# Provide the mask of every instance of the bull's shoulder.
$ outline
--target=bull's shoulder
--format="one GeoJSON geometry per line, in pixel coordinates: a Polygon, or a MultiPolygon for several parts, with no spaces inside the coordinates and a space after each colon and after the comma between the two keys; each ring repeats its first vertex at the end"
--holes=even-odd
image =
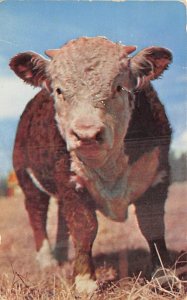
{"type": "Polygon", "coordinates": [[[29,140],[34,142],[34,138],[38,133],[42,126],[43,127],[49,125],[49,121],[50,123],[53,117],[54,120],[54,115],[52,101],[49,94],[43,90],[41,90],[35,97],[28,102],[20,118],[17,129],[16,140],[16,144],[17,148],[20,144],[21,147],[25,147],[29,140]]]}
{"type": "Polygon", "coordinates": [[[144,90],[136,94],[135,99],[135,106],[129,126],[127,134],[124,141],[125,145],[125,150],[126,154],[130,156],[130,161],[132,162],[139,158],[143,153],[150,151],[156,146],[160,146],[165,145],[165,149],[169,150],[169,146],[171,138],[171,128],[163,105],[160,101],[156,92],[151,85],[144,90]]]}
{"type": "Polygon", "coordinates": [[[44,164],[48,161],[52,162],[52,165],[66,150],[66,145],[59,133],[56,123],[55,118],[54,101],[50,94],[43,90],[42,90],[28,103],[20,119],[17,130],[16,138],[15,142],[14,153],[18,153],[24,160],[26,164],[39,165],[44,164]]]}

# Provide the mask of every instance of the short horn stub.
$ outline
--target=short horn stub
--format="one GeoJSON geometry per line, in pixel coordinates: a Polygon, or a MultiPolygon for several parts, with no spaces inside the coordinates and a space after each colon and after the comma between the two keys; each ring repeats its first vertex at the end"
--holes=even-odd
{"type": "Polygon", "coordinates": [[[59,53],[60,49],[48,49],[50,50],[46,50],[45,53],[48,57],[52,58],[59,53]]]}

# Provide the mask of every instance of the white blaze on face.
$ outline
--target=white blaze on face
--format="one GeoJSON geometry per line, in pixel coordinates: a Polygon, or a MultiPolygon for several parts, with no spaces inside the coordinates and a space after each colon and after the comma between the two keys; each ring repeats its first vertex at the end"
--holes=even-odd
{"type": "Polygon", "coordinates": [[[43,242],[42,246],[38,252],[36,258],[36,259],[38,262],[41,269],[43,269],[47,267],[56,266],[57,264],[57,262],[52,255],[51,250],[51,246],[50,248],[49,242],[46,238],[43,242]]]}
{"type": "Polygon", "coordinates": [[[118,102],[121,102],[121,109],[120,111],[117,115],[118,119],[118,124],[116,127],[117,134],[116,134],[121,141],[123,141],[126,135],[128,129],[129,123],[131,119],[133,108],[129,103],[128,94],[126,91],[123,91],[118,97],[118,102]]]}

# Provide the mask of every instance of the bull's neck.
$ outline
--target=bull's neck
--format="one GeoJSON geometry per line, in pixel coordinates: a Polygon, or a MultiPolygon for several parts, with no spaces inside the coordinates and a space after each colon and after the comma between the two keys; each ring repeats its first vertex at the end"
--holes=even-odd
{"type": "Polygon", "coordinates": [[[147,152],[139,158],[136,162],[129,166],[127,156],[125,156],[123,147],[120,147],[113,152],[115,153],[110,152],[102,166],[93,168],[88,166],[77,157],[75,153],[71,153],[71,170],[75,175],[71,175],[71,182],[74,182],[77,189],[81,187],[86,188],[99,207],[104,213],[112,218],[112,219],[120,221],[124,220],[128,204],[136,200],[151,186],[155,179],[159,164],[159,156],[160,150],[157,146],[151,152],[147,152]]]}
{"type": "Polygon", "coordinates": [[[115,149],[108,151],[107,156],[104,160],[103,164],[99,166],[95,166],[91,166],[87,161],[78,157],[74,150],[71,154],[71,159],[72,161],[71,166],[71,170],[76,174],[77,178],[81,181],[83,186],[90,180],[99,181],[105,187],[111,191],[116,184],[124,175],[128,169],[128,157],[124,153],[124,147],[123,143],[115,146],[115,149]]]}
{"type": "Polygon", "coordinates": [[[71,182],[75,182],[74,183],[77,189],[82,187],[87,189],[92,197],[93,197],[98,206],[103,212],[105,214],[109,216],[115,220],[124,220],[126,214],[126,210],[129,202],[128,198],[125,200],[127,188],[127,179],[129,170],[128,165],[128,158],[124,154],[124,149],[122,145],[121,147],[117,146],[114,151],[109,152],[107,158],[101,167],[91,167],[87,165],[77,157],[76,153],[71,153],[71,157],[72,161],[71,165],[71,169],[76,175],[71,176],[71,182]]]}
{"type": "Polygon", "coordinates": [[[117,149],[116,148],[114,153],[114,151],[109,152],[106,160],[104,164],[100,167],[93,168],[93,172],[97,173],[100,178],[107,184],[110,184],[111,188],[115,183],[118,178],[127,170],[128,161],[128,157],[124,155],[124,147],[122,146],[117,149]]]}

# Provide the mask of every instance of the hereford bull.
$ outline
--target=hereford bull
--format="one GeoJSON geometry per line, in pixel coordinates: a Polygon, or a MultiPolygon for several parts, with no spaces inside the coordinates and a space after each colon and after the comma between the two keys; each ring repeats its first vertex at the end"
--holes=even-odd
{"type": "Polygon", "coordinates": [[[96,213],[97,209],[113,220],[121,222],[126,219],[128,205],[134,203],[140,228],[149,245],[154,270],[159,265],[159,261],[156,250],[160,253],[163,262],[166,266],[170,261],[164,237],[164,206],[169,183],[169,171],[168,154],[171,135],[171,129],[164,109],[150,81],[158,78],[168,66],[172,59],[172,54],[168,49],[157,47],[146,48],[130,58],[129,56],[137,47],[114,43],[103,37],[97,37],[91,38],[83,37],[66,43],[62,48],[46,51],[50,61],[33,52],[20,53],[11,59],[10,64],[11,69],[22,79],[27,83],[42,89],[28,104],[20,119],[16,137],[13,158],[14,167],[21,187],[25,195],[25,203],[33,230],[36,244],[37,258],[43,267],[57,260],[62,261],[67,258],[69,232],[72,237],[75,249],[75,260],[74,273],[77,290],[91,292],[97,288],[91,254],[92,247],[97,231],[97,222],[96,213]],[[46,229],[46,223],[49,200],[51,194],[58,199],[58,226],[56,244],[53,254],[50,246],[46,229]]]}

